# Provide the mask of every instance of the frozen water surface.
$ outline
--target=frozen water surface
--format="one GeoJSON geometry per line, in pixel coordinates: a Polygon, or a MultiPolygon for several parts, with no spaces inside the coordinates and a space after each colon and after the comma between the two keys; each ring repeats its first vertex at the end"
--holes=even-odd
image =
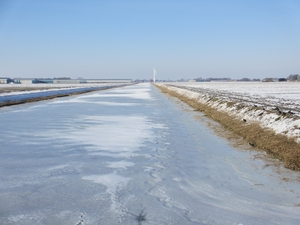
{"type": "Polygon", "coordinates": [[[4,108],[0,110],[1,127],[0,132],[1,145],[0,172],[0,224],[69,224],[73,225],[102,224],[235,224],[300,224],[300,190],[296,172],[290,172],[281,168],[282,175],[275,173],[273,167],[260,160],[253,160],[255,153],[230,147],[227,141],[216,136],[200,121],[194,120],[195,112],[183,110],[181,105],[165,96],[149,84],[141,84],[81,95],[4,108]]]}

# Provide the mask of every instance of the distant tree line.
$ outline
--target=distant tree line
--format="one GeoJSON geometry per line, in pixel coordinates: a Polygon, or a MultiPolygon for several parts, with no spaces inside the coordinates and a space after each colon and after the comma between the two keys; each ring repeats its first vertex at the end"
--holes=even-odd
{"type": "MultiPolygon", "coordinates": [[[[248,82],[252,81],[253,82],[257,82],[261,81],[266,82],[273,82],[277,81],[281,82],[288,81],[300,81],[300,75],[296,74],[292,74],[285,78],[274,78],[270,77],[262,79],[255,79],[245,78],[233,80],[235,81],[248,82]]],[[[193,79],[193,81],[198,82],[203,82],[220,81],[233,81],[231,78],[206,78],[204,79],[200,77],[193,79]]],[[[177,80],[180,82],[184,82],[187,80],[180,79],[182,80],[177,80]]]]}
{"type": "Polygon", "coordinates": [[[288,76],[287,79],[287,80],[292,81],[297,81],[299,76],[298,74],[292,74],[288,76]]]}

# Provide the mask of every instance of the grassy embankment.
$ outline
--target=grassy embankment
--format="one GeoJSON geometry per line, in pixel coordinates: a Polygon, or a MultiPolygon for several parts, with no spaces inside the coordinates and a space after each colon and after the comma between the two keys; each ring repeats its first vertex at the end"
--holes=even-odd
{"type": "MultiPolygon", "coordinates": [[[[289,138],[286,136],[278,134],[271,130],[262,128],[258,123],[246,123],[241,120],[229,115],[228,113],[219,111],[211,106],[201,103],[194,99],[189,98],[179,94],[176,92],[167,88],[168,87],[155,85],[158,88],[163,92],[177,98],[186,103],[195,109],[204,113],[210,118],[219,123],[227,129],[240,136],[252,146],[265,151],[267,153],[272,157],[278,159],[283,162],[285,167],[293,170],[300,171],[300,144],[296,142],[294,138],[289,138]]],[[[214,99],[215,102],[219,99],[214,99]]]]}

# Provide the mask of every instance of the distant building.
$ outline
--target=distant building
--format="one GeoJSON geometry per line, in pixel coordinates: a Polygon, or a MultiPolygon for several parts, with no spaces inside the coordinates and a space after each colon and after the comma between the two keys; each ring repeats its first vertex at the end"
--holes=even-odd
{"type": "Polygon", "coordinates": [[[37,79],[33,78],[15,78],[13,79],[15,83],[22,84],[30,84],[34,83],[37,79]]]}
{"type": "Polygon", "coordinates": [[[210,82],[227,82],[230,80],[224,79],[214,79],[210,80],[210,82]]]}
{"type": "MultiPolygon", "coordinates": [[[[41,78],[13,78],[14,82],[20,84],[30,84],[45,83],[52,84],[50,83],[57,84],[73,84],[92,83],[132,83],[132,80],[130,79],[71,79],[65,78],[67,79],[60,78],[56,78],[52,79],[46,78],[45,79],[41,78]]],[[[5,82],[5,80],[2,81],[5,82]]]]}
{"type": "Polygon", "coordinates": [[[58,80],[54,79],[53,82],[53,84],[80,84],[81,82],[81,80],[77,80],[65,79],[67,80],[60,79],[58,80]]]}
{"type": "Polygon", "coordinates": [[[276,82],[279,80],[275,78],[265,78],[261,81],[264,82],[276,82]]]}
{"type": "Polygon", "coordinates": [[[280,78],[279,77],[278,82],[286,82],[288,80],[285,78],[280,78]]]}
{"type": "Polygon", "coordinates": [[[13,81],[9,78],[7,77],[3,77],[1,78],[0,79],[0,84],[7,84],[13,81]]]}
{"type": "Polygon", "coordinates": [[[132,83],[132,79],[86,79],[86,83],[132,83]]]}
{"type": "Polygon", "coordinates": [[[39,83],[52,84],[53,84],[53,79],[38,79],[39,83]]]}

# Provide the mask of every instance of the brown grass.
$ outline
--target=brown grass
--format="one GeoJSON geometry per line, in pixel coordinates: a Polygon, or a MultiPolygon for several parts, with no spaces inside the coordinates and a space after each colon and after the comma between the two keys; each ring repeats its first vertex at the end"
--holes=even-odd
{"type": "Polygon", "coordinates": [[[239,120],[234,117],[227,114],[227,113],[218,111],[210,106],[200,103],[194,100],[180,95],[174,91],[172,91],[165,87],[157,86],[163,93],[167,93],[174,97],[176,97],[182,101],[186,103],[192,107],[196,110],[203,112],[210,118],[219,123],[227,129],[240,136],[252,146],[265,151],[267,153],[272,157],[278,159],[283,163],[285,167],[293,170],[300,171],[300,145],[293,139],[283,135],[277,134],[273,131],[269,129],[265,129],[260,127],[259,123],[249,123],[239,120]]]}

